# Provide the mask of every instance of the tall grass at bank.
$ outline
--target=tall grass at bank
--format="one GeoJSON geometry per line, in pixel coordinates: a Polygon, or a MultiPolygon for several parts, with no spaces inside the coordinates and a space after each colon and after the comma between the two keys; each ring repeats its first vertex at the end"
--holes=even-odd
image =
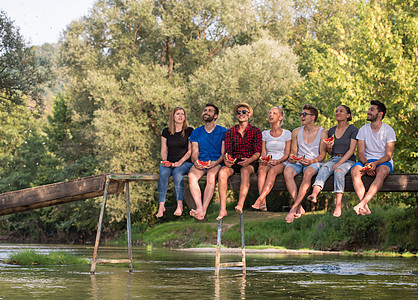
{"type": "Polygon", "coordinates": [[[19,251],[10,255],[7,263],[11,264],[22,265],[66,265],[85,264],[89,264],[88,260],[63,251],[56,251],[45,254],[37,253],[34,249],[25,250],[19,251]]]}
{"type": "MultiPolygon", "coordinates": [[[[328,213],[306,214],[289,225],[283,220],[271,220],[263,222],[249,222],[245,224],[245,240],[247,245],[264,245],[281,246],[291,249],[297,249],[306,248],[320,250],[342,250],[357,251],[370,250],[404,252],[418,252],[418,220],[415,218],[413,208],[398,208],[391,206],[387,207],[374,207],[372,214],[368,216],[359,216],[353,211],[344,212],[342,216],[337,218],[328,213]]],[[[240,246],[240,236],[239,225],[236,225],[222,235],[223,241],[227,241],[233,246],[240,246]]]]}
{"type": "MultiPolygon", "coordinates": [[[[360,251],[389,251],[402,253],[409,252],[418,253],[418,221],[415,217],[413,207],[373,206],[371,216],[357,216],[353,210],[344,211],[341,217],[337,218],[330,213],[320,212],[306,214],[289,225],[284,220],[285,214],[278,214],[277,219],[268,219],[261,221],[245,221],[245,242],[247,246],[256,246],[260,245],[280,247],[291,249],[337,250],[360,251]]],[[[153,227],[144,232],[134,234],[134,241],[142,245],[194,247],[204,244],[216,245],[217,223],[197,223],[188,219],[176,222],[164,223],[153,227]]],[[[222,233],[222,245],[230,247],[239,247],[241,242],[240,233],[240,225],[238,223],[222,233]]]]}

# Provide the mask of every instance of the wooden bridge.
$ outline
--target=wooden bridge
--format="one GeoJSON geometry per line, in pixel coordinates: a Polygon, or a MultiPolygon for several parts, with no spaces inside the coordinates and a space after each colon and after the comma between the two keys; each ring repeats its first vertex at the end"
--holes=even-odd
{"type": "MultiPolygon", "coordinates": [[[[102,197],[104,193],[106,178],[110,178],[108,194],[116,194],[123,193],[126,181],[155,182],[159,179],[157,174],[104,174],[66,181],[0,194],[0,216],[30,210],[98,197],[102,197]]],[[[390,174],[386,179],[380,192],[418,192],[418,174],[390,174]]],[[[240,176],[236,174],[230,177],[229,184],[229,189],[234,190],[239,190],[240,180],[240,176]]],[[[283,175],[279,175],[276,180],[273,190],[282,191],[286,191],[283,175]]],[[[185,202],[191,208],[195,208],[194,203],[190,196],[189,192],[186,187],[185,196],[185,202]]],[[[354,191],[352,183],[351,176],[346,175],[346,192],[354,191]]],[[[333,191],[333,175],[327,181],[324,187],[324,191],[333,191]]],[[[257,190],[257,176],[255,173],[251,178],[250,190],[257,190]]],[[[367,176],[363,176],[363,180],[367,190],[374,178],[367,176]]],[[[296,178],[297,185],[300,184],[302,178],[300,174],[296,178]]]]}

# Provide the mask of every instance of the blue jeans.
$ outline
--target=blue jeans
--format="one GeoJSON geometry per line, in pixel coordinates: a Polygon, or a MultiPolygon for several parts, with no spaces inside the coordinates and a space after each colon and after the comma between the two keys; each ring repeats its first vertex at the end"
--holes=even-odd
{"type": "Polygon", "coordinates": [[[343,158],[338,156],[333,156],[327,163],[322,166],[317,175],[315,181],[313,185],[316,186],[320,186],[321,191],[326,181],[332,173],[334,173],[334,193],[344,193],[345,181],[345,176],[350,170],[355,163],[355,161],[347,160],[337,168],[343,170],[340,172],[333,172],[333,167],[337,163],[343,158]]]}
{"type": "Polygon", "coordinates": [[[168,180],[170,176],[173,176],[174,185],[176,193],[177,200],[182,202],[183,197],[184,186],[183,175],[188,174],[189,170],[193,165],[191,162],[185,162],[179,167],[164,167],[161,163],[159,170],[158,192],[159,198],[159,202],[165,202],[168,184],[168,180]]]}
{"type": "Polygon", "coordinates": [[[305,166],[298,162],[294,163],[290,163],[285,167],[291,167],[296,171],[296,175],[302,172],[305,172],[306,168],[310,167],[315,169],[316,173],[323,165],[323,162],[317,162],[312,164],[308,166],[305,166]]]}

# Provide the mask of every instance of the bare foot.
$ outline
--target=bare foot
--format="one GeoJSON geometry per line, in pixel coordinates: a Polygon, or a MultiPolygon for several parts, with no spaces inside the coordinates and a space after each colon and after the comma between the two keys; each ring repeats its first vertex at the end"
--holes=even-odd
{"type": "Polygon", "coordinates": [[[362,202],[360,202],[360,203],[356,205],[353,209],[356,213],[357,215],[361,215],[361,212],[364,208],[364,206],[362,202]]]}
{"type": "Polygon", "coordinates": [[[215,219],[219,221],[220,220],[224,217],[227,216],[227,212],[228,211],[224,210],[225,211],[221,210],[217,218],[215,219]]]}
{"type": "Polygon", "coordinates": [[[183,211],[183,208],[181,207],[177,207],[176,211],[174,213],[175,216],[181,216],[183,211]]]}
{"type": "Polygon", "coordinates": [[[316,196],[315,196],[312,194],[308,196],[307,199],[308,200],[314,203],[318,202],[317,201],[316,196]]]}
{"type": "Polygon", "coordinates": [[[165,211],[165,207],[160,205],[159,208],[158,213],[156,215],[157,219],[158,218],[162,217],[165,211]]]}
{"type": "Polygon", "coordinates": [[[260,210],[260,208],[264,203],[265,205],[265,201],[263,201],[263,200],[258,198],[255,202],[251,207],[257,210],[260,210]]]}
{"type": "Polygon", "coordinates": [[[259,208],[260,211],[266,212],[267,210],[267,208],[266,203],[262,203],[259,208]]]}
{"type": "Polygon", "coordinates": [[[333,214],[334,217],[340,217],[341,215],[341,207],[336,207],[333,214]]]}
{"type": "Polygon", "coordinates": [[[291,212],[289,212],[285,218],[286,222],[288,223],[292,223],[294,221],[295,217],[295,213],[291,212]]]}
{"type": "Polygon", "coordinates": [[[371,213],[370,209],[369,209],[367,204],[360,210],[360,214],[363,215],[370,215],[371,213]]]}
{"type": "Polygon", "coordinates": [[[296,212],[296,214],[301,214],[299,215],[305,214],[305,212],[304,208],[300,205],[296,212]]]}
{"type": "Polygon", "coordinates": [[[200,210],[196,210],[192,209],[190,212],[190,215],[194,217],[199,220],[203,220],[204,218],[204,216],[200,210]]]}
{"type": "Polygon", "coordinates": [[[258,203],[257,204],[257,200],[251,207],[254,209],[259,210],[260,209],[260,205],[262,204],[258,203]]]}
{"type": "Polygon", "coordinates": [[[236,207],[235,205],[235,210],[238,214],[242,214],[242,207],[237,205],[236,207]]]}

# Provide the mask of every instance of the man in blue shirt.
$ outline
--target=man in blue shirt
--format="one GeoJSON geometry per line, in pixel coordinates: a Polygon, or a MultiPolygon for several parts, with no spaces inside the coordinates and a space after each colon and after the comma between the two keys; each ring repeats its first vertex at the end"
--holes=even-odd
{"type": "Polygon", "coordinates": [[[215,124],[216,119],[218,118],[219,110],[214,104],[207,103],[201,117],[206,124],[195,129],[192,133],[189,139],[192,145],[192,151],[191,160],[194,165],[190,170],[188,175],[190,191],[197,208],[190,211],[190,215],[199,220],[204,220],[206,211],[214,193],[216,182],[216,177],[218,172],[221,167],[225,151],[224,140],[226,128],[215,124]],[[203,202],[200,188],[198,182],[201,177],[207,174],[206,185],[203,196],[203,202]],[[209,165],[203,165],[199,162],[209,162],[209,165]]]}

